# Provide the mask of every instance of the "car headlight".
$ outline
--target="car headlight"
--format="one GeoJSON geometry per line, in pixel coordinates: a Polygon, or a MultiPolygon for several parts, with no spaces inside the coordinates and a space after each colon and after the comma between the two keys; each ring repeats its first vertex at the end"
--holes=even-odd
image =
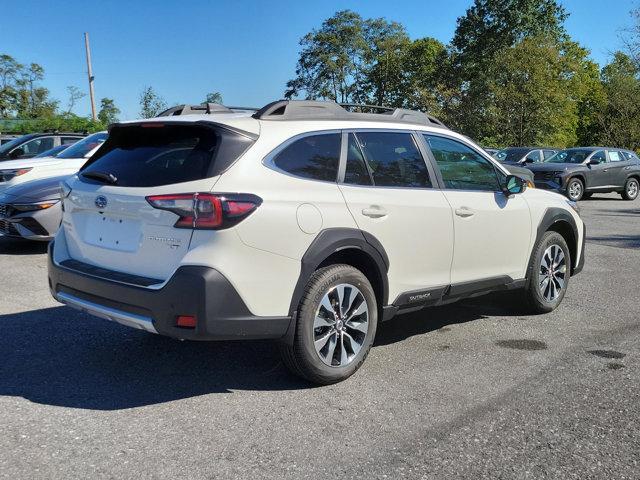
{"type": "Polygon", "coordinates": [[[32,203],[28,204],[12,204],[11,207],[21,213],[27,212],[34,211],[44,210],[50,208],[59,202],[59,200],[51,200],[53,201],[48,201],[32,203]]]}
{"type": "Polygon", "coordinates": [[[567,204],[579,215],[580,215],[580,209],[577,203],[577,202],[572,201],[570,200],[566,200],[567,204]]]}
{"type": "Polygon", "coordinates": [[[32,168],[24,168],[22,169],[0,170],[0,182],[6,182],[14,178],[25,174],[32,170],[32,168]]]}

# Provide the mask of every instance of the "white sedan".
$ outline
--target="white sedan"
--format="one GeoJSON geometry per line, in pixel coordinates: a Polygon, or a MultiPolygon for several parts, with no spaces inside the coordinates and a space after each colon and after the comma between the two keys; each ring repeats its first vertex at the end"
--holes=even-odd
{"type": "Polygon", "coordinates": [[[37,179],[76,173],[107,138],[107,132],[99,132],[88,136],[67,148],[56,156],[5,161],[0,164],[0,192],[18,184],[37,179]]]}

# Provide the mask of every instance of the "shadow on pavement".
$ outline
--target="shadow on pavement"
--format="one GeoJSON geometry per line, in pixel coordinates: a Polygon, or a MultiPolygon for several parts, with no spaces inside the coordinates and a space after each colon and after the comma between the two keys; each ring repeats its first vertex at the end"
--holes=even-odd
{"type": "Polygon", "coordinates": [[[587,242],[592,243],[621,248],[633,249],[640,248],[640,234],[638,235],[619,235],[597,236],[587,236],[587,242]]]}
{"type": "MultiPolygon", "coordinates": [[[[286,390],[313,388],[310,384],[296,378],[286,370],[280,360],[276,343],[264,341],[230,342],[183,342],[135,330],[89,316],[63,306],[0,316],[0,351],[5,352],[0,368],[0,395],[22,397],[37,403],[83,409],[112,410],[131,408],[213,393],[229,393],[233,390],[286,390]]],[[[428,333],[448,324],[461,323],[497,314],[506,315],[512,308],[494,297],[484,297],[469,305],[464,304],[430,309],[400,317],[379,327],[376,345],[384,345],[400,341],[408,337],[428,333]]]]}
{"type": "Polygon", "coordinates": [[[47,251],[48,242],[30,241],[0,236],[0,255],[4,254],[13,255],[37,255],[46,253],[47,251]]]}

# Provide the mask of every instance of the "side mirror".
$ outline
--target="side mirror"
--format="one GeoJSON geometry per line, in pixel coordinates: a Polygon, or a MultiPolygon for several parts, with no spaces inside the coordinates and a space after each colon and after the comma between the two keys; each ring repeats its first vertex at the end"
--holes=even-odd
{"type": "Polygon", "coordinates": [[[534,163],[535,161],[533,159],[529,158],[525,158],[523,163],[534,163]]]}
{"type": "Polygon", "coordinates": [[[504,192],[506,196],[510,196],[516,194],[522,193],[526,188],[526,181],[518,176],[512,175],[507,175],[505,182],[504,192]]]}
{"type": "Polygon", "coordinates": [[[593,158],[587,162],[587,165],[597,165],[601,163],[601,161],[597,159],[593,158]]]}
{"type": "Polygon", "coordinates": [[[10,152],[9,157],[12,159],[17,159],[23,156],[24,154],[24,150],[21,148],[17,148],[10,152]]]}

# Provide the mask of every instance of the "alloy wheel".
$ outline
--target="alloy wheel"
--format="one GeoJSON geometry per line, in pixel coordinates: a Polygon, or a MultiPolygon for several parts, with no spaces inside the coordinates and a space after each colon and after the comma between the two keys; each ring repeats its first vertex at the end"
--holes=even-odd
{"type": "Polygon", "coordinates": [[[630,181],[627,186],[627,195],[628,197],[633,199],[634,198],[638,195],[639,186],[637,181],[630,181]]]}
{"type": "Polygon", "coordinates": [[[351,363],[363,346],[369,329],[369,309],[365,298],[361,291],[355,286],[350,284],[340,284],[329,290],[324,296],[316,312],[314,323],[314,344],[317,353],[322,362],[329,366],[336,367],[343,367],[351,363]]]}
{"type": "Polygon", "coordinates": [[[545,250],[540,263],[539,270],[539,288],[542,295],[546,301],[551,302],[555,301],[559,296],[565,285],[565,281],[567,272],[566,257],[561,247],[557,244],[553,244],[545,250]]]}
{"type": "Polygon", "coordinates": [[[582,191],[582,186],[580,182],[578,181],[572,181],[569,186],[568,188],[568,192],[571,199],[576,200],[574,199],[580,198],[582,191]]]}

